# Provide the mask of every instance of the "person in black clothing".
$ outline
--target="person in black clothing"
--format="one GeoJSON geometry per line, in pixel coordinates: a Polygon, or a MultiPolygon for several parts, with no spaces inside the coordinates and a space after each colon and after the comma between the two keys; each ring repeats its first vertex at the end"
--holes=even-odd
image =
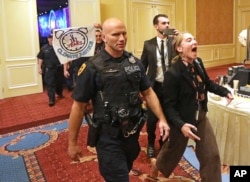
{"type": "Polygon", "coordinates": [[[55,95],[57,94],[59,98],[64,98],[63,93],[63,84],[64,80],[63,69],[63,64],[62,66],[53,48],[52,43],[53,38],[52,34],[50,34],[47,39],[48,39],[48,44],[44,45],[40,50],[37,56],[38,60],[39,70],[38,70],[40,74],[44,74],[44,80],[46,85],[48,97],[49,97],[49,106],[54,106],[55,104],[55,95]],[[42,66],[43,64],[44,68],[43,70],[42,66]],[[44,69],[45,73],[42,73],[44,69]]]}
{"type": "Polygon", "coordinates": [[[157,97],[153,90],[150,86],[150,82],[146,76],[143,66],[139,60],[130,53],[125,50],[127,39],[126,28],[122,21],[116,18],[109,18],[103,24],[103,31],[102,38],[105,43],[105,48],[81,66],[78,72],[78,78],[77,83],[73,91],[72,97],[74,100],[70,113],[68,129],[68,153],[71,159],[78,161],[82,154],[81,149],[78,145],[78,136],[86,107],[91,99],[93,106],[93,115],[92,122],[97,131],[96,140],[96,148],[100,173],[106,182],[129,182],[129,173],[135,160],[139,154],[140,150],[139,142],[138,142],[140,131],[144,124],[146,117],[140,96],[142,94],[149,107],[159,119],[159,130],[163,140],[167,139],[169,132],[169,128],[157,97]]]}
{"type": "MultiPolygon", "coordinates": [[[[172,47],[172,42],[175,35],[169,35],[164,33],[165,30],[169,30],[170,26],[170,22],[168,16],[164,14],[159,14],[154,17],[153,22],[154,27],[157,32],[157,36],[149,40],[146,40],[144,43],[143,49],[141,57],[142,64],[144,65],[145,70],[147,70],[147,76],[151,83],[152,87],[157,95],[160,101],[162,101],[162,85],[164,76],[164,72],[171,66],[171,59],[176,55],[172,47]],[[162,53],[161,50],[161,45],[162,41],[164,41],[162,45],[162,53]]],[[[148,119],[146,125],[147,126],[148,140],[147,154],[149,158],[155,158],[155,142],[156,134],[155,136],[156,125],[158,120],[152,112],[151,110],[148,110],[148,119]]],[[[174,34],[177,35],[178,31],[174,28],[174,34]]],[[[161,146],[161,139],[160,144],[161,146]]]]}

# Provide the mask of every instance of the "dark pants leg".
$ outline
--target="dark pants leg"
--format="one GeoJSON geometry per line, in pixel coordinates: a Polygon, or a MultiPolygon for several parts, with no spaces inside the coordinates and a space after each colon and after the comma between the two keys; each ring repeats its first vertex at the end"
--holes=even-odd
{"type": "Polygon", "coordinates": [[[63,71],[63,66],[59,66],[61,67],[57,67],[57,70],[55,74],[55,78],[56,92],[57,95],[62,95],[63,89],[64,76],[63,71]]]}
{"type": "Polygon", "coordinates": [[[157,121],[158,120],[155,115],[150,111],[152,110],[148,110],[148,119],[146,124],[148,137],[148,145],[150,145],[154,146],[156,136],[155,133],[157,121]]]}
{"type": "Polygon", "coordinates": [[[121,135],[120,134],[118,138],[112,138],[107,132],[107,130],[102,129],[101,134],[96,147],[99,165],[99,169],[101,174],[104,178],[106,182],[129,182],[129,172],[132,168],[134,160],[136,159],[140,151],[139,142],[138,143],[139,132],[127,138],[125,138],[121,135]]]}
{"type": "Polygon", "coordinates": [[[201,119],[201,120],[202,121],[197,124],[197,128],[200,134],[197,134],[201,137],[201,141],[197,141],[196,144],[196,154],[198,159],[200,163],[200,174],[202,181],[203,182],[209,182],[211,181],[216,182],[220,182],[222,181],[221,176],[221,165],[218,147],[214,133],[210,123],[208,119],[204,113],[201,119]]]}
{"type": "MultiPolygon", "coordinates": [[[[199,121],[195,124],[198,130],[198,134],[202,140],[196,142],[196,147],[195,151],[198,159],[200,163],[200,175],[203,182],[221,182],[221,165],[220,160],[219,153],[215,137],[211,125],[206,116],[206,112],[201,112],[199,116],[199,121]]],[[[188,139],[177,129],[170,124],[170,134],[169,139],[171,140],[165,143],[164,144],[157,158],[156,164],[159,170],[163,173],[165,177],[168,177],[172,172],[178,163],[182,156],[185,150],[188,139]]]]}
{"type": "MultiPolygon", "coordinates": [[[[148,140],[148,144],[150,145],[154,145],[155,140],[156,136],[155,131],[156,131],[156,127],[158,120],[158,119],[153,113],[150,109],[148,112],[148,119],[146,124],[147,128],[148,140]]],[[[160,102],[164,99],[161,98],[163,97],[162,88],[162,84],[157,82],[156,81],[153,88],[160,102]]]]}
{"type": "Polygon", "coordinates": [[[46,68],[46,71],[44,77],[46,85],[48,97],[49,97],[49,100],[54,102],[55,100],[56,84],[55,73],[56,75],[56,69],[48,68],[46,68]]]}
{"type": "Polygon", "coordinates": [[[162,172],[165,177],[169,177],[177,165],[181,158],[182,157],[187,145],[188,139],[189,138],[184,137],[184,136],[177,128],[172,125],[170,125],[170,130],[169,141],[165,142],[162,147],[159,154],[158,153],[156,164],[157,168],[162,172]]]}

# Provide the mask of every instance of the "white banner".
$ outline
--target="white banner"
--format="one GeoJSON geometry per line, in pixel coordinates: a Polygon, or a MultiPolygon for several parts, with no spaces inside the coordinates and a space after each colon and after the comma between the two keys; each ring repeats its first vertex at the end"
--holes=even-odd
{"type": "Polygon", "coordinates": [[[74,60],[81,57],[90,57],[94,55],[96,41],[95,40],[95,28],[93,27],[73,27],[75,28],[70,27],[72,28],[61,29],[57,29],[53,30],[53,47],[57,56],[58,57],[61,64],[67,63],[69,61],[74,60]]]}

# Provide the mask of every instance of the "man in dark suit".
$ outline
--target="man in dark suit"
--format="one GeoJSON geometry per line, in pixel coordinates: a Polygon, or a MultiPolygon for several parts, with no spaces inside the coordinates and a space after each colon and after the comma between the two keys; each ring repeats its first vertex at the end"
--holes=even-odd
{"type": "MultiPolygon", "coordinates": [[[[170,23],[168,16],[164,14],[159,14],[154,17],[153,22],[154,27],[157,32],[157,36],[149,40],[145,40],[141,60],[144,67],[147,72],[147,75],[151,83],[152,87],[156,93],[160,101],[162,100],[162,86],[164,75],[164,73],[168,68],[171,64],[171,59],[175,56],[175,52],[173,51],[172,44],[173,37],[179,33],[176,29],[169,29],[170,23]],[[169,30],[173,31],[169,33],[169,30]]],[[[149,158],[155,157],[155,146],[154,144],[156,136],[155,134],[157,119],[153,113],[149,109],[148,114],[147,128],[148,138],[148,144],[147,153],[149,158]]]]}

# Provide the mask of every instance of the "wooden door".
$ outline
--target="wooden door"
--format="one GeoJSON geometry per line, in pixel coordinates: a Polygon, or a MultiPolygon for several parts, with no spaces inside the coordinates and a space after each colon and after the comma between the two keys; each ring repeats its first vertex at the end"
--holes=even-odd
{"type": "MultiPolygon", "coordinates": [[[[239,56],[236,58],[239,59],[239,62],[243,62],[247,57],[247,47],[244,47],[239,43],[238,38],[239,33],[244,29],[248,29],[246,28],[250,27],[250,22],[249,24],[250,16],[250,7],[246,8],[240,8],[239,11],[238,23],[239,25],[237,29],[238,29],[236,33],[237,33],[236,35],[237,39],[236,42],[236,46],[238,49],[236,50],[239,50],[239,56]]],[[[250,60],[248,60],[247,62],[249,65],[250,60]]],[[[250,3],[249,4],[250,6],[250,3]]]]}
{"type": "Polygon", "coordinates": [[[154,16],[160,13],[167,14],[169,17],[171,21],[172,25],[175,25],[175,13],[174,15],[175,7],[175,1],[157,1],[159,2],[151,1],[142,1],[132,0],[134,1],[130,1],[129,8],[130,9],[129,16],[129,29],[132,33],[129,38],[128,42],[129,46],[132,50],[133,54],[138,57],[140,58],[142,52],[144,41],[152,38],[156,36],[156,32],[153,26],[153,20],[154,16]]]}
{"type": "MultiPolygon", "coordinates": [[[[35,0],[0,0],[0,73],[0,99],[10,97],[42,92],[43,90],[42,79],[40,74],[38,74],[37,58],[36,57],[39,50],[38,25],[37,22],[37,8],[35,0]]],[[[69,3],[71,22],[71,26],[79,26],[92,25],[96,22],[100,22],[100,0],[70,0],[69,3]]]]}
{"type": "Polygon", "coordinates": [[[69,0],[69,2],[71,25],[72,27],[79,26],[91,26],[95,23],[100,23],[100,0],[69,0]]]}
{"type": "Polygon", "coordinates": [[[0,0],[0,69],[0,99],[4,98],[30,94],[35,93],[42,92],[42,86],[41,75],[38,74],[37,67],[37,60],[36,56],[39,49],[38,30],[37,26],[36,1],[32,0],[0,0]]]}

